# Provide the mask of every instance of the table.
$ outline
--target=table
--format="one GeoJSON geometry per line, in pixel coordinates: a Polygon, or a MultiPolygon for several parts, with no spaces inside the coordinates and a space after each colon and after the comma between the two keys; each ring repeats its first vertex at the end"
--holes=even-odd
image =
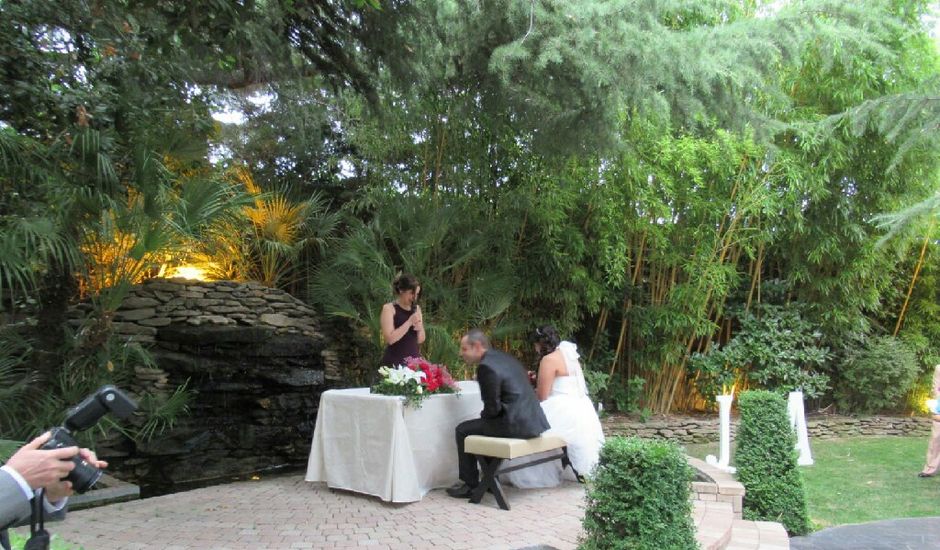
{"type": "Polygon", "coordinates": [[[483,407],[478,384],[473,381],[459,382],[461,390],[459,394],[436,394],[425,399],[421,408],[405,407],[402,397],[371,394],[368,388],[358,388],[326,391],[321,396],[305,480],[313,482],[326,482],[329,487],[369,494],[391,502],[418,502],[430,489],[450,486],[459,480],[454,429],[461,421],[479,417],[483,407]]]}

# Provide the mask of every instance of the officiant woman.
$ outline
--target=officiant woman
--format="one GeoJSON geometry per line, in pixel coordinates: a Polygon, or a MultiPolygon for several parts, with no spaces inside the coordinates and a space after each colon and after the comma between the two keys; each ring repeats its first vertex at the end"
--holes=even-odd
{"type": "Polygon", "coordinates": [[[393,291],[395,295],[394,301],[385,304],[382,309],[380,319],[382,334],[387,345],[380,366],[395,366],[403,364],[406,357],[420,356],[420,346],[426,339],[421,310],[417,304],[417,300],[420,293],[420,282],[412,275],[403,273],[396,277],[392,284],[393,291]]]}

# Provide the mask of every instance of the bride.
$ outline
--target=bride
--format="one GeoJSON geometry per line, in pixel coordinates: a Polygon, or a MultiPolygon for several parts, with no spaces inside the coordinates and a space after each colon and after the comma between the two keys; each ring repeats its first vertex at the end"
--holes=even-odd
{"type": "MultiPolygon", "coordinates": [[[[541,326],[534,331],[533,338],[536,352],[541,356],[539,365],[536,390],[542,407],[551,427],[546,433],[562,437],[568,444],[568,455],[573,467],[582,475],[590,474],[597,463],[600,449],[604,442],[604,435],[595,409],[588,395],[576,345],[567,341],[561,341],[556,329],[551,326],[541,326]]],[[[563,479],[575,480],[574,475],[569,467],[562,471],[560,461],[553,461],[506,474],[500,477],[518,488],[550,487],[559,485],[563,479]]],[[[526,459],[533,460],[544,455],[535,455],[526,459]]],[[[516,464],[522,461],[512,461],[516,464]]]]}

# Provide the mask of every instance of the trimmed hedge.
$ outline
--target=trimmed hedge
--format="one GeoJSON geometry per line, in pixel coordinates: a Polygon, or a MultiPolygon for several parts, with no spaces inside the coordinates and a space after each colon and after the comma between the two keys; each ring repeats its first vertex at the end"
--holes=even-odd
{"type": "Polygon", "coordinates": [[[583,523],[585,534],[580,548],[588,550],[613,549],[657,550],[666,548],[680,550],[698,548],[693,526],[690,484],[693,473],[682,452],[676,444],[666,441],[643,440],[635,437],[614,437],[607,440],[600,453],[600,459],[587,495],[587,506],[583,523]]]}
{"type": "Polygon", "coordinates": [[[807,534],[810,529],[804,483],[797,465],[796,435],[790,425],[785,398],[775,393],[760,390],[743,392],[739,399],[740,421],[737,433],[737,443],[735,459],[738,480],[746,487],[743,503],[743,519],[781,522],[789,533],[794,535],[807,534]]]}

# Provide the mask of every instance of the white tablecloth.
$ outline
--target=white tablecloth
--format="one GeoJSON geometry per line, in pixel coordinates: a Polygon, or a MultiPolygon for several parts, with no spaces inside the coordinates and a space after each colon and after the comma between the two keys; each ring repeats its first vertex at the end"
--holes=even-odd
{"type": "Polygon", "coordinates": [[[326,482],[329,487],[349,490],[374,495],[391,502],[418,502],[430,489],[450,486],[459,480],[454,429],[462,421],[479,417],[483,406],[478,385],[474,381],[459,382],[460,394],[437,394],[425,399],[421,408],[405,407],[401,397],[370,394],[368,388],[360,388],[325,391],[321,397],[305,480],[315,482],[326,482]]]}

